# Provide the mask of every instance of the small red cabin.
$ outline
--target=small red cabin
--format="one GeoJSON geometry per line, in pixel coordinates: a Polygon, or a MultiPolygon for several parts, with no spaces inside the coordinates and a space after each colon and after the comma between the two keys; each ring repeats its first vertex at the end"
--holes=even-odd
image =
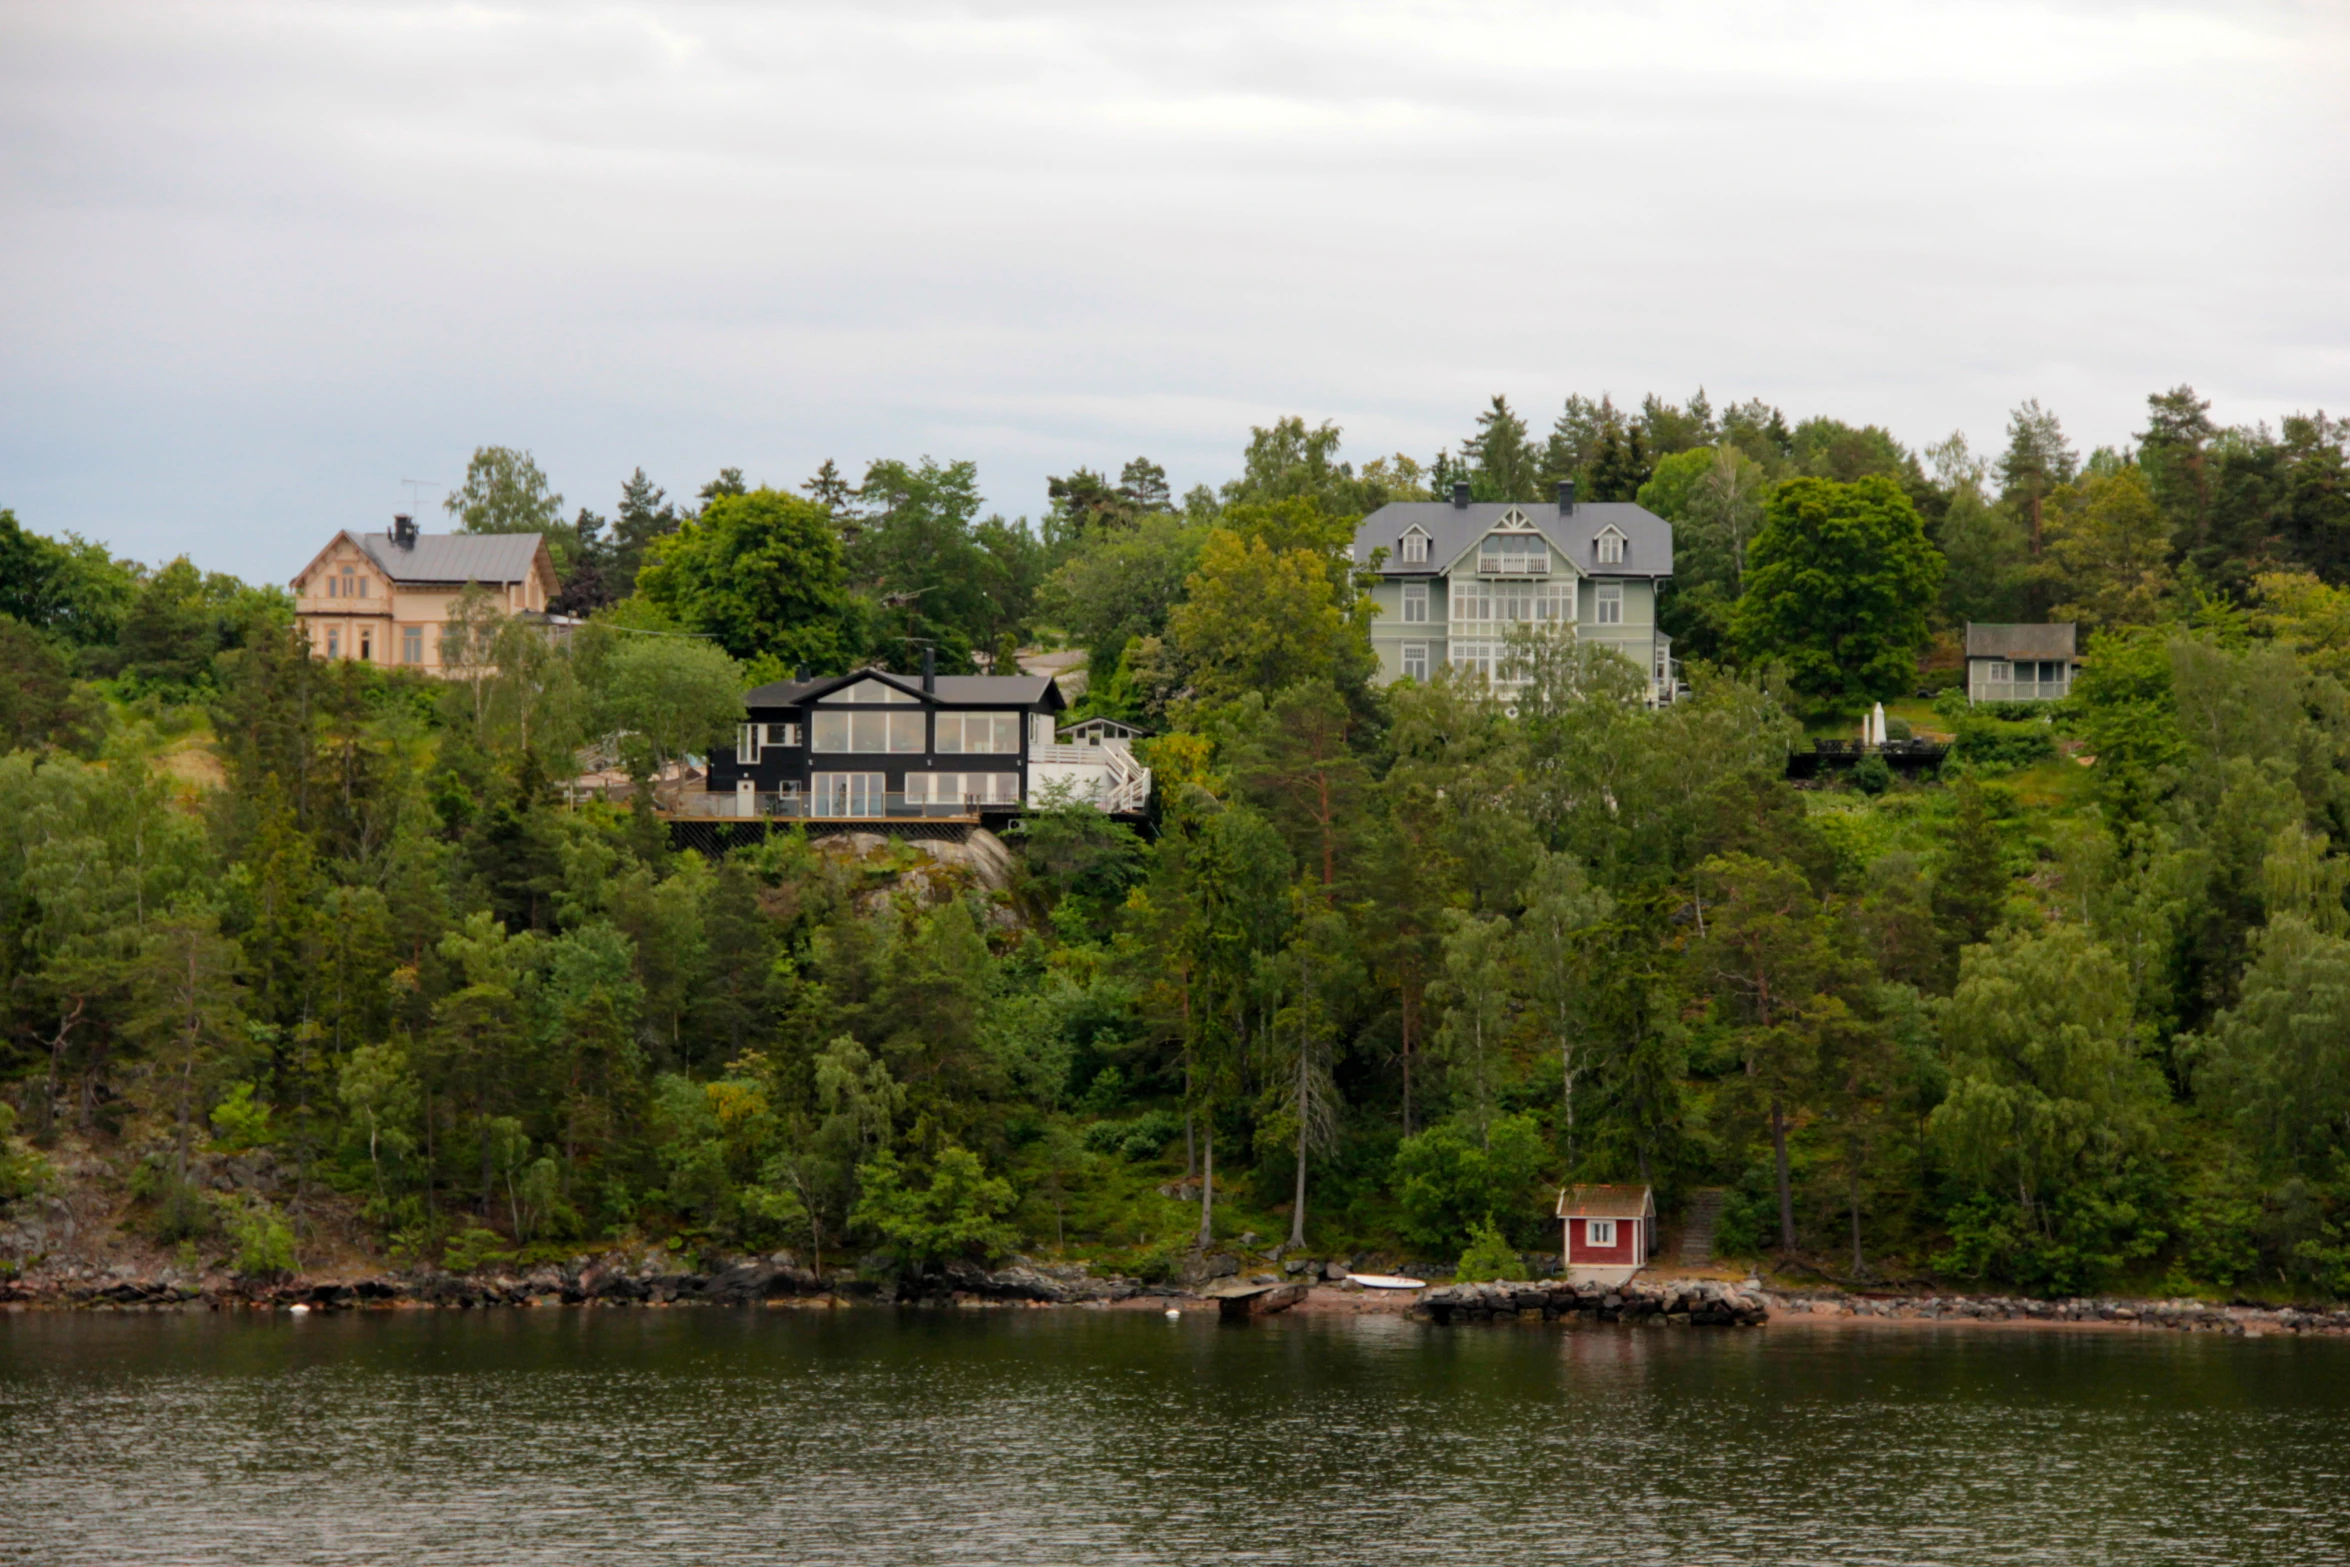
{"type": "Polygon", "coordinates": [[[1561,1191],[1556,1214],[1564,1221],[1563,1262],[1568,1269],[1621,1269],[1627,1278],[1645,1264],[1653,1252],[1656,1209],[1651,1188],[1645,1185],[1577,1185],[1561,1191]]]}

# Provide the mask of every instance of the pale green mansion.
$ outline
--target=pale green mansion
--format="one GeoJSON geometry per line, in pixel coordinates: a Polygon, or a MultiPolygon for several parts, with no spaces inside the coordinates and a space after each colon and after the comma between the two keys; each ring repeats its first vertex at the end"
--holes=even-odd
{"type": "Polygon", "coordinates": [[[1672,571],[1671,524],[1633,502],[1577,503],[1572,481],[1560,484],[1556,503],[1473,503],[1464,484],[1456,484],[1451,501],[1389,503],[1364,519],[1352,552],[1358,567],[1377,570],[1371,593],[1380,610],[1371,629],[1383,684],[1407,677],[1424,680],[1445,664],[1478,671],[1500,688],[1509,686],[1504,639],[1516,626],[1571,627],[1578,638],[1617,649],[1650,674],[1652,702],[1671,701],[1678,686],[1668,638],[1656,625],[1657,593],[1672,571]]]}

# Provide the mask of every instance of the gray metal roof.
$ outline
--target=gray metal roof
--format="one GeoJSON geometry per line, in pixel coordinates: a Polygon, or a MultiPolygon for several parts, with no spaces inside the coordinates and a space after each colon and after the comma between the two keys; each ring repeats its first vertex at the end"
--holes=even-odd
{"type": "MultiPolygon", "coordinates": [[[[932,701],[938,705],[1034,707],[1041,702],[1054,711],[1066,706],[1052,676],[1021,675],[1013,676],[937,675],[932,701]]],[[[744,698],[747,708],[798,707],[860,679],[877,679],[919,696],[922,692],[921,676],[864,668],[841,675],[823,676],[804,681],[775,681],[750,690],[744,698]]]]}
{"type": "Polygon", "coordinates": [[[1981,624],[1969,622],[1967,629],[1966,656],[1970,658],[2070,660],[2076,657],[2076,629],[2074,623],[2012,624],[1981,624]]]}
{"type": "Polygon", "coordinates": [[[1667,521],[1633,502],[1583,502],[1570,514],[1562,514],[1554,502],[1474,503],[1460,508],[1443,501],[1389,503],[1363,519],[1354,542],[1354,560],[1367,563],[1373,549],[1384,546],[1389,552],[1382,573],[1389,577],[1430,576],[1441,572],[1514,509],[1547,537],[1556,550],[1584,574],[1611,577],[1662,578],[1672,573],[1672,527],[1667,521]],[[1399,540],[1415,524],[1432,538],[1428,563],[1404,565],[1399,540]],[[1597,537],[1611,525],[1627,539],[1622,563],[1599,564],[1597,537]]]}
{"type": "Polygon", "coordinates": [[[529,579],[543,539],[541,534],[420,534],[413,547],[402,547],[383,533],[352,533],[351,538],[396,582],[505,584],[529,579]]]}

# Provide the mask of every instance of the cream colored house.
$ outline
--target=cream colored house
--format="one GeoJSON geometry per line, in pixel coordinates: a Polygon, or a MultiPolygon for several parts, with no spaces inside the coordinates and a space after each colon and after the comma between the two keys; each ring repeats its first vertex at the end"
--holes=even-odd
{"type": "Polygon", "coordinates": [[[1554,504],[1471,502],[1468,484],[1455,483],[1450,502],[1390,502],[1361,521],[1354,547],[1355,564],[1372,577],[1368,592],[1380,611],[1370,633],[1382,684],[1408,677],[1423,682],[1444,665],[1475,672],[1505,697],[1523,687],[1523,671],[1514,668],[1507,641],[1513,632],[1550,630],[1612,648],[1649,673],[1652,702],[1674,701],[1681,684],[1670,641],[1657,622],[1658,591],[1672,574],[1672,524],[1635,503],[1578,503],[1572,480],[1560,482],[1554,504]]]}
{"type": "Polygon", "coordinates": [[[341,532],[292,581],[299,621],[316,657],[353,659],[412,667],[435,673],[441,672],[441,632],[454,602],[469,584],[480,584],[505,613],[543,615],[559,588],[548,546],[540,534],[422,534],[408,516],[396,516],[385,534],[341,532]]]}

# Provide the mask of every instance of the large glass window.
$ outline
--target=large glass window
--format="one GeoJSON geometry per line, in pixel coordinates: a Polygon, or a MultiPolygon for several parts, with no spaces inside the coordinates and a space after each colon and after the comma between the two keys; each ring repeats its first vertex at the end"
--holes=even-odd
{"type": "Polygon", "coordinates": [[[1611,528],[1600,534],[1597,541],[1599,562],[1603,564],[1621,564],[1624,558],[1625,539],[1622,534],[1611,528]]]}
{"type": "Polygon", "coordinates": [[[1499,641],[1456,640],[1450,644],[1448,662],[1454,668],[1475,671],[1490,680],[1496,679],[1505,662],[1507,645],[1499,641]]]}
{"type": "Polygon", "coordinates": [[[1429,536],[1415,528],[1406,534],[1401,541],[1401,555],[1405,564],[1425,564],[1429,558],[1429,536]]]}
{"type": "Polygon", "coordinates": [[[878,681],[866,680],[819,699],[826,704],[919,704],[921,698],[878,681]]]}
{"type": "Polygon", "coordinates": [[[1019,777],[1018,773],[999,772],[995,773],[957,773],[907,774],[905,796],[907,804],[943,807],[982,805],[1015,805],[1019,803],[1019,777]]]}
{"type": "Polygon", "coordinates": [[[923,749],[923,714],[919,712],[888,712],[873,710],[844,712],[819,710],[810,716],[812,749],[818,753],[859,752],[920,753],[923,749]]]}
{"type": "Polygon", "coordinates": [[[419,626],[402,627],[402,650],[401,661],[408,665],[420,665],[423,661],[423,628],[419,626]]]}
{"type": "Polygon", "coordinates": [[[1596,588],[1595,603],[1595,619],[1599,625],[1617,625],[1623,622],[1623,590],[1621,584],[1601,584],[1596,588]]]}
{"type": "Polygon", "coordinates": [[[1021,748],[1021,715],[1017,713],[964,713],[942,712],[936,715],[936,750],[949,754],[978,753],[1017,754],[1021,748]]]}
{"type": "Polygon", "coordinates": [[[1402,618],[1405,623],[1423,623],[1428,620],[1429,608],[1429,586],[1425,583],[1405,583],[1402,589],[1402,618]]]}
{"type": "Polygon", "coordinates": [[[1401,653],[1401,671],[1404,676],[1424,681],[1428,676],[1428,644],[1404,644],[1401,653]]]}
{"type": "Polygon", "coordinates": [[[1450,585],[1451,619],[1457,623],[1558,623],[1572,621],[1573,581],[1544,582],[1455,579],[1450,585]]]}
{"type": "Polygon", "coordinates": [[[886,778],[882,773],[843,773],[819,772],[812,776],[811,814],[820,817],[880,817],[886,814],[886,778]]]}

